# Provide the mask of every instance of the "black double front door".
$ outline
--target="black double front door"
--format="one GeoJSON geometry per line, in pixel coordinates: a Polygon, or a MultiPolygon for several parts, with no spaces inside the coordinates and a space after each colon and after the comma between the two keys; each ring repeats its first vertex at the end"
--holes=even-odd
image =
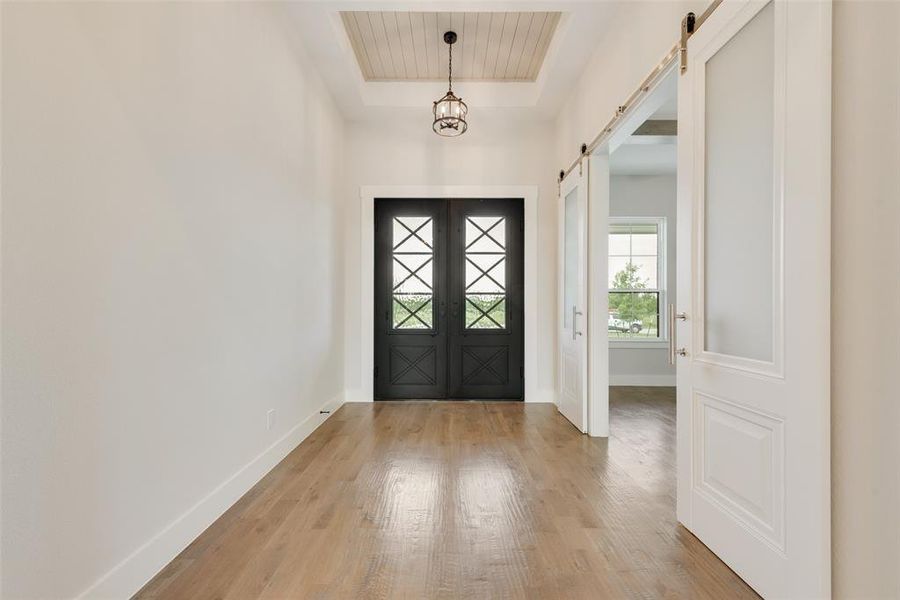
{"type": "Polygon", "coordinates": [[[523,365],[524,334],[523,309],[524,266],[523,261],[524,232],[523,201],[519,199],[375,199],[375,399],[522,399],[524,374],[523,365]]]}

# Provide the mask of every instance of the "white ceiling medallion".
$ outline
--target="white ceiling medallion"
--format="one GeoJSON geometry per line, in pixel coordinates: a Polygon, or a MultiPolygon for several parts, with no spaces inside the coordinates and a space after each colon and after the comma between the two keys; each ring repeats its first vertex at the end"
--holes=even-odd
{"type": "Polygon", "coordinates": [[[447,93],[439,100],[434,102],[433,107],[434,122],[433,127],[434,132],[445,137],[454,137],[462,135],[467,129],[467,105],[452,92],[452,53],[453,45],[457,40],[457,34],[453,31],[446,31],[443,37],[449,48],[448,78],[449,88],[447,93]]]}

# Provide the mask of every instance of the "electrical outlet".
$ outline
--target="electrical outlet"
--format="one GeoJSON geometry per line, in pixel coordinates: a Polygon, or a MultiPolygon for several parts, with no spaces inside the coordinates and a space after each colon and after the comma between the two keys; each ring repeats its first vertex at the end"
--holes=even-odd
{"type": "Polygon", "coordinates": [[[271,430],[275,423],[275,413],[276,413],[275,409],[269,409],[266,414],[266,429],[271,430]]]}

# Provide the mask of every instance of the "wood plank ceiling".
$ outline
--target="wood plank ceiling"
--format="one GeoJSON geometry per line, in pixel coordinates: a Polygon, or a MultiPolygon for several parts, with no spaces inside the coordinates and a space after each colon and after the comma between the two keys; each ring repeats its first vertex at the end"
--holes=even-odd
{"type": "Polygon", "coordinates": [[[538,75],[560,18],[560,12],[375,12],[354,11],[340,13],[364,78],[368,81],[418,81],[445,80],[447,76],[448,47],[443,41],[443,33],[449,29],[458,33],[458,40],[453,49],[453,66],[454,80],[486,81],[534,81],[538,75]]]}

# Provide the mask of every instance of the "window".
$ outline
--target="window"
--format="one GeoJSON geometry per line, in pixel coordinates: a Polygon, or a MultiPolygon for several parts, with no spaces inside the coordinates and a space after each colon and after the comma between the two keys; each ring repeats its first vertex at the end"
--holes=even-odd
{"type": "Polygon", "coordinates": [[[465,233],[465,285],[466,317],[465,321],[467,329],[505,329],[506,322],[506,219],[502,217],[471,216],[466,218],[465,233]]]}
{"type": "Polygon", "coordinates": [[[609,305],[608,328],[610,340],[659,341],[665,339],[665,332],[661,330],[660,310],[665,304],[665,218],[610,218],[609,239],[609,305]]]}
{"type": "Polygon", "coordinates": [[[392,234],[393,278],[393,314],[392,325],[394,329],[433,329],[433,261],[434,257],[433,242],[433,223],[430,217],[410,217],[394,217],[392,234]]]}

